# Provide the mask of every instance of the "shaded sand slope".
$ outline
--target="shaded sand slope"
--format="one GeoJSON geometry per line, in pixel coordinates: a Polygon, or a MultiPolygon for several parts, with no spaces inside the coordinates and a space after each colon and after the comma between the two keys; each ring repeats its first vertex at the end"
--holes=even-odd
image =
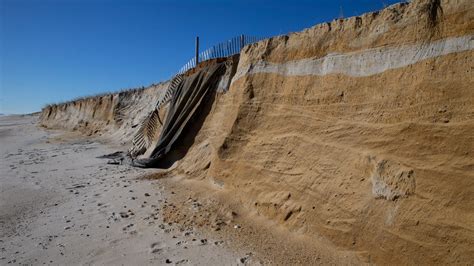
{"type": "MultiPolygon", "coordinates": [[[[473,67],[474,8],[470,0],[441,1],[441,6],[429,5],[438,1],[419,1],[391,6],[379,12],[318,25],[300,32],[268,39],[244,48],[229,91],[211,98],[198,126],[187,130],[198,134],[189,141],[193,144],[171,174],[183,176],[203,184],[215,184],[207,189],[218,191],[223,201],[233,202],[261,218],[267,219],[293,232],[307,237],[331,242],[336,249],[356,252],[361,261],[380,263],[467,263],[474,260],[474,133],[474,92],[473,67]]],[[[44,125],[51,122],[43,119],[44,125]]]]}

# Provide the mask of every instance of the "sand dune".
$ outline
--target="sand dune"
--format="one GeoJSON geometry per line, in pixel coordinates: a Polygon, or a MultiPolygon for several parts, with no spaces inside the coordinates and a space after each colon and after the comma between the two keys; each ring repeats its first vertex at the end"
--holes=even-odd
{"type": "MultiPolygon", "coordinates": [[[[300,32],[268,39],[246,46],[242,52],[228,92],[218,92],[205,103],[194,123],[186,129],[188,133],[174,149],[186,155],[169,170],[150,175],[163,181],[176,193],[169,196],[174,205],[163,212],[163,219],[210,232],[218,228],[218,234],[231,238],[234,247],[250,247],[257,258],[280,263],[345,263],[408,264],[466,264],[474,260],[474,170],[474,158],[474,81],[472,77],[473,61],[474,8],[470,0],[441,1],[440,6],[428,5],[431,1],[420,0],[391,6],[379,12],[318,25],[300,32]],[[198,197],[202,203],[198,208],[187,197],[198,197]]],[[[139,117],[144,118],[158,94],[155,87],[139,93],[127,95],[124,99],[137,98],[130,106],[135,113],[119,123],[113,115],[117,107],[117,96],[110,96],[110,100],[92,99],[44,108],[40,123],[47,127],[61,126],[95,135],[97,129],[104,138],[130,140],[139,117]],[[153,96],[143,103],[140,96],[148,93],[153,96]]]]}

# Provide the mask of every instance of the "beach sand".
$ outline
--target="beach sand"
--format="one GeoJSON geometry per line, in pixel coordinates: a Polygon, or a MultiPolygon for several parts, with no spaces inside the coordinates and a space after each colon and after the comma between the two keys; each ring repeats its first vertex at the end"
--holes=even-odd
{"type": "Polygon", "coordinates": [[[1,144],[0,183],[0,264],[46,264],[55,265],[78,264],[133,264],[137,265],[150,264],[238,264],[245,255],[245,251],[240,252],[230,249],[227,241],[220,239],[210,239],[205,233],[194,230],[183,231],[171,223],[163,223],[161,215],[162,208],[167,202],[167,193],[160,180],[141,179],[142,176],[160,171],[155,169],[138,169],[125,165],[108,165],[106,160],[96,157],[116,151],[119,147],[84,138],[74,134],[57,131],[46,131],[35,126],[38,118],[35,114],[24,116],[6,116],[0,118],[0,140],[1,144]]]}

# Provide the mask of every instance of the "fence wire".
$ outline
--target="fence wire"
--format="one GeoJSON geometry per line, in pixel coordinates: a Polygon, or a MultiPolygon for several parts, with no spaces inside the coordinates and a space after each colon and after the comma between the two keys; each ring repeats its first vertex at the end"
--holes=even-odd
{"type": "MultiPolygon", "coordinates": [[[[252,36],[247,36],[243,35],[241,36],[237,36],[225,42],[220,43],[209,48],[198,54],[199,63],[211,59],[227,57],[240,53],[241,49],[246,45],[254,43],[264,39],[264,38],[252,36]]],[[[192,58],[181,68],[177,74],[182,74],[195,67],[196,67],[196,58],[192,58]]]]}

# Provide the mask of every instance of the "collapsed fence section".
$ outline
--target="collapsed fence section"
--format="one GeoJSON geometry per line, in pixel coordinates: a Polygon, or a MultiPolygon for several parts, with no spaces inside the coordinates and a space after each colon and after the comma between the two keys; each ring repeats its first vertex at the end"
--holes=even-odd
{"type": "MultiPolygon", "coordinates": [[[[181,69],[170,81],[167,89],[160,95],[155,108],[142,123],[142,126],[139,128],[132,141],[132,145],[128,153],[133,159],[145,152],[152,144],[156,137],[155,134],[159,125],[163,126],[164,124],[160,116],[160,112],[161,108],[170,102],[175,95],[178,87],[181,86],[185,79],[184,73],[193,68],[196,67],[196,61],[199,63],[207,60],[232,56],[240,53],[244,46],[260,41],[264,38],[240,35],[242,36],[235,37],[228,41],[220,43],[200,53],[197,53],[197,56],[184,65],[181,69]]],[[[196,50],[198,52],[198,44],[196,50]]],[[[224,68],[228,68],[227,64],[224,68]]]]}
{"type": "Polygon", "coordinates": [[[209,48],[204,51],[199,53],[198,56],[190,60],[179,70],[178,74],[182,74],[197,66],[196,61],[198,61],[197,63],[212,59],[219,58],[228,57],[240,53],[241,49],[245,46],[259,41],[265,39],[260,37],[250,36],[240,35],[242,36],[237,36],[225,42],[220,43],[209,48]]]}

